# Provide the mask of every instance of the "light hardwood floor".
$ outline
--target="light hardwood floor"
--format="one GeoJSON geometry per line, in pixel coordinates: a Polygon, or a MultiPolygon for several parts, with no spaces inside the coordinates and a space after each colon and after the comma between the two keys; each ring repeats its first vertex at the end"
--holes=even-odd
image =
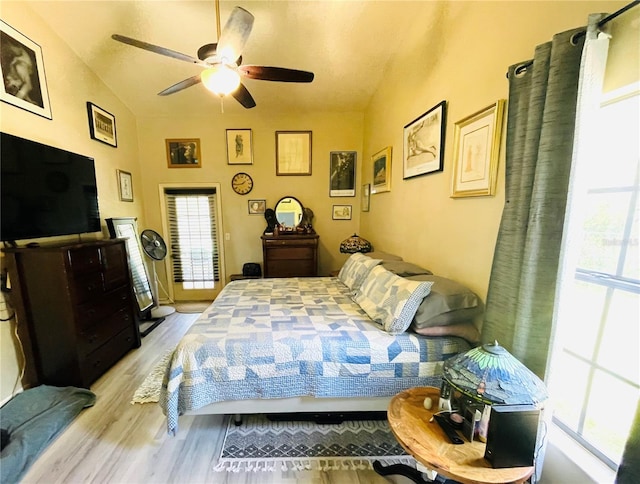
{"type": "Polygon", "coordinates": [[[142,347],[130,352],[90,388],[98,396],[95,406],[84,410],[62,434],[44,451],[25,476],[23,483],[211,483],[229,484],[278,483],[350,484],[409,482],[403,477],[384,478],[371,471],[221,473],[213,471],[219,454],[223,436],[222,416],[181,416],[179,432],[176,436],[169,436],[166,431],[166,420],[157,404],[132,405],[130,401],[135,391],[162,355],[174,347],[198,315],[174,313],[142,340],[142,347]]]}

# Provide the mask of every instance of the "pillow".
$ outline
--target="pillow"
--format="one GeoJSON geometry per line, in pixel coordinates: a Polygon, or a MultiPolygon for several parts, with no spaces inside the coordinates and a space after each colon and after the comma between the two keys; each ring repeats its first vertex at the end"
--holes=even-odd
{"type": "Polygon", "coordinates": [[[354,299],[372,320],[380,324],[387,333],[396,334],[404,332],[410,325],[416,311],[421,302],[428,294],[433,283],[429,282],[412,281],[398,276],[380,266],[376,266],[370,271],[354,299]]]}
{"type": "Polygon", "coordinates": [[[482,313],[482,307],[479,299],[476,294],[460,283],[443,277],[432,275],[418,275],[408,277],[409,280],[420,281],[429,281],[433,283],[429,297],[424,299],[417,310],[412,324],[413,330],[425,327],[447,325],[470,320],[482,313]]]}
{"type": "Polygon", "coordinates": [[[453,336],[460,337],[472,344],[478,344],[480,341],[480,333],[476,327],[472,322],[467,322],[441,326],[434,326],[416,329],[413,330],[418,334],[426,336],[453,336]]]}
{"type": "Polygon", "coordinates": [[[401,277],[405,277],[425,274],[428,275],[433,273],[428,270],[416,265],[409,262],[402,261],[388,260],[383,260],[381,264],[384,268],[397,275],[401,277]]]}
{"type": "Polygon", "coordinates": [[[360,253],[353,253],[347,260],[339,272],[338,277],[343,283],[351,289],[352,295],[356,293],[371,269],[382,262],[377,259],[372,259],[360,253]]]}
{"type": "Polygon", "coordinates": [[[402,257],[380,251],[374,251],[366,254],[368,256],[374,259],[380,259],[384,261],[403,261],[402,257]]]}

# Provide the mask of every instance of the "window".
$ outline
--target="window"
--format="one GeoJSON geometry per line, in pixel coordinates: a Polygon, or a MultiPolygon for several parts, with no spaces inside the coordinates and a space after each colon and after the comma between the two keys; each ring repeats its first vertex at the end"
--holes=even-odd
{"type": "Polygon", "coordinates": [[[563,273],[559,282],[562,288],[558,301],[556,340],[550,370],[550,392],[553,398],[554,422],[613,469],[618,466],[631,425],[640,393],[640,358],[639,353],[640,327],[639,192],[640,162],[638,136],[640,132],[640,99],[638,89],[632,93],[602,104],[597,132],[599,147],[588,165],[583,187],[575,187],[574,192],[583,194],[575,208],[581,212],[581,222],[570,237],[575,243],[567,247],[565,257],[574,262],[563,273]]]}
{"type": "Polygon", "coordinates": [[[220,280],[219,265],[219,253],[217,245],[217,224],[215,218],[215,189],[187,189],[181,190],[175,189],[165,191],[167,203],[174,282],[181,284],[183,289],[210,289],[215,287],[215,283],[220,280]]]}

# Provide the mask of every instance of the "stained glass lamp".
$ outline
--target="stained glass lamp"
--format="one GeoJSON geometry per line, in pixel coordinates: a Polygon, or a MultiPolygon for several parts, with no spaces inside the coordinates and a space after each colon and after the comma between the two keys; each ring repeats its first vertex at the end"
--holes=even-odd
{"type": "Polygon", "coordinates": [[[372,246],[370,242],[354,233],[352,236],[344,240],[340,243],[340,253],[348,253],[352,254],[357,252],[366,253],[372,251],[372,246]]]}
{"type": "Polygon", "coordinates": [[[444,380],[452,387],[473,400],[486,404],[506,404],[510,405],[523,404],[531,404],[538,405],[549,397],[544,383],[531,371],[514,357],[504,348],[496,342],[477,347],[444,361],[443,372],[444,380]]]}

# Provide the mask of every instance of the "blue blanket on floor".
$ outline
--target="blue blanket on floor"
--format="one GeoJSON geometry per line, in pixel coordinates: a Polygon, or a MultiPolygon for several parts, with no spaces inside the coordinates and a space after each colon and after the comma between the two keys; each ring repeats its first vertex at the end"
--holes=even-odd
{"type": "Polygon", "coordinates": [[[19,482],[35,460],[46,447],[69,425],[82,409],[93,405],[96,398],[95,394],[88,390],[72,387],[55,387],[44,385],[23,391],[7,402],[0,410],[0,426],[8,431],[9,442],[2,450],[0,456],[0,483],[12,483],[19,482]]]}

